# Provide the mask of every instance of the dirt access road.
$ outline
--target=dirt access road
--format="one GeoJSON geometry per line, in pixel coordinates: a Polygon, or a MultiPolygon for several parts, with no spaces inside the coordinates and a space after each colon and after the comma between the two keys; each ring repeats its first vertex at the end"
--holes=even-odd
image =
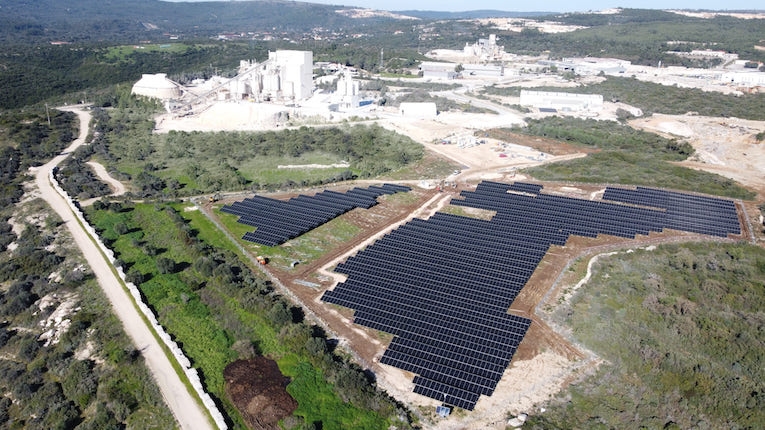
{"type": "Polygon", "coordinates": [[[85,142],[91,117],[88,111],[77,108],[60,108],[78,114],[81,125],[79,137],[63,153],[44,165],[33,170],[41,196],[61,218],[70,231],[76,244],[80,249],[94,273],[104,293],[112,304],[115,313],[122,323],[126,332],[142,355],[161,392],[163,397],[181,428],[190,430],[214,428],[210,419],[200,404],[188,390],[174,369],[170,360],[149,328],[145,323],[139,311],[113,271],[110,264],[73,214],[64,198],[56,192],[49,180],[49,174],[54,167],[59,164],[72,152],[85,142]]]}

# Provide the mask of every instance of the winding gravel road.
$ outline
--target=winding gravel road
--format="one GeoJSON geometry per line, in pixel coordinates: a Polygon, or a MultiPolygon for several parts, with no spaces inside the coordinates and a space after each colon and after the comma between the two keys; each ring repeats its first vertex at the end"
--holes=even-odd
{"type": "Polygon", "coordinates": [[[170,359],[165,353],[147,325],[105,257],[77,220],[63,197],[58,194],[49,181],[49,172],[85,141],[91,116],[89,112],[78,107],[66,107],[58,109],[77,113],[81,124],[79,136],[64,152],[43,166],[33,169],[41,196],[63,220],[94,273],[100,286],[111,303],[115,313],[122,323],[126,332],[136,347],[140,351],[166,402],[181,428],[190,430],[215,428],[202,406],[188,390],[172,366],[170,359]]]}

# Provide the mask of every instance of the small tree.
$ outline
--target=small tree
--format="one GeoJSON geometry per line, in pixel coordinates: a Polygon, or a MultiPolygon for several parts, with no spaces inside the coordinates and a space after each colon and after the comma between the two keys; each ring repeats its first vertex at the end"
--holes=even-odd
{"type": "Polygon", "coordinates": [[[129,230],[126,224],[122,222],[119,222],[114,224],[113,229],[116,234],[121,235],[127,234],[129,230]]]}
{"type": "Polygon", "coordinates": [[[176,263],[172,259],[164,257],[159,257],[156,262],[157,268],[160,274],[169,274],[175,272],[176,268],[176,263]]]}

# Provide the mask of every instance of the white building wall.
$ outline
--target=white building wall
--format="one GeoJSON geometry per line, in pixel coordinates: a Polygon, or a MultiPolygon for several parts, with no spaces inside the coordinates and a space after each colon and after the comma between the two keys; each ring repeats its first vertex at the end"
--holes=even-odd
{"type": "Polygon", "coordinates": [[[558,110],[563,110],[580,111],[584,110],[591,111],[600,111],[603,107],[603,95],[582,94],[521,90],[520,101],[520,106],[531,106],[537,108],[550,108],[558,110]]]}
{"type": "Polygon", "coordinates": [[[765,73],[757,71],[752,72],[738,72],[724,73],[721,77],[721,81],[726,82],[744,85],[761,86],[765,86],[765,73]]]}
{"type": "Polygon", "coordinates": [[[435,118],[437,115],[437,108],[435,103],[417,103],[405,102],[400,104],[399,109],[399,113],[403,116],[411,118],[435,118]]]}
{"type": "Polygon", "coordinates": [[[488,65],[480,64],[464,64],[462,74],[464,76],[494,77],[499,77],[504,76],[504,66],[500,65],[486,64],[488,65]]]}
{"type": "Polygon", "coordinates": [[[276,52],[269,52],[269,59],[279,71],[281,89],[282,93],[281,96],[285,99],[303,100],[311,97],[313,89],[312,75],[313,71],[312,51],[277,50],[276,52]]]}
{"type": "Polygon", "coordinates": [[[456,78],[457,74],[455,70],[458,64],[454,63],[434,62],[422,62],[420,66],[424,78],[437,79],[452,79],[456,78]]]}
{"type": "Polygon", "coordinates": [[[141,79],[132,86],[131,93],[142,96],[157,98],[163,100],[167,100],[177,98],[181,95],[179,85],[168,79],[164,73],[157,74],[143,74],[141,79]]]}
{"type": "Polygon", "coordinates": [[[360,101],[359,93],[360,91],[360,86],[359,82],[354,80],[350,70],[345,70],[340,77],[337,83],[337,89],[334,98],[340,110],[354,109],[359,107],[360,101]]]}

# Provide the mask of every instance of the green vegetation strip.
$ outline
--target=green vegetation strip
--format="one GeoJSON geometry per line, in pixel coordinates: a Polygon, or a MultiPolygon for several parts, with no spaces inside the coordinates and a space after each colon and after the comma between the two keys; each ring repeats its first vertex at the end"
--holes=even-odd
{"type": "Polygon", "coordinates": [[[331,353],[320,329],[305,322],[299,309],[293,307],[274,291],[269,282],[256,276],[219,238],[220,233],[196,211],[186,211],[183,205],[137,204],[133,207],[92,208],[88,214],[104,239],[113,247],[131,279],[136,282],[161,323],[180,345],[202,376],[206,389],[222,404],[237,429],[245,426],[226,396],[222,375],[224,367],[234,360],[260,354],[276,359],[283,373],[292,379],[287,389],[300,404],[288,427],[296,423],[320,423],[326,429],[367,428],[385,429],[393,424],[405,429],[409,425],[399,419],[408,415],[382,392],[376,391],[359,368],[331,353]]]}

